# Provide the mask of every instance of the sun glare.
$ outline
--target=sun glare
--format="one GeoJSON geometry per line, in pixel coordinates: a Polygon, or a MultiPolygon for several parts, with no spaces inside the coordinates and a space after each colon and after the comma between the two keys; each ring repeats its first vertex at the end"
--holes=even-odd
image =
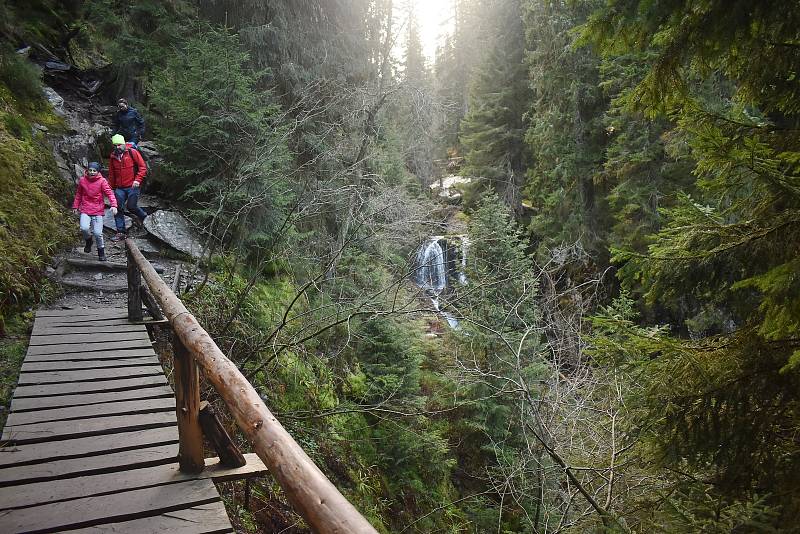
{"type": "Polygon", "coordinates": [[[413,0],[424,52],[428,60],[432,62],[435,56],[436,48],[440,46],[445,36],[453,30],[451,28],[453,20],[453,0],[413,0]]]}

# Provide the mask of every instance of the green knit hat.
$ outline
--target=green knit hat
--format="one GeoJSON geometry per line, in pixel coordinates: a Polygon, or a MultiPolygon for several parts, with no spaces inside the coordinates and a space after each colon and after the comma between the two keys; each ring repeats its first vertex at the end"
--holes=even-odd
{"type": "Polygon", "coordinates": [[[121,134],[117,134],[113,136],[111,140],[113,145],[125,144],[125,140],[123,136],[121,134]]]}

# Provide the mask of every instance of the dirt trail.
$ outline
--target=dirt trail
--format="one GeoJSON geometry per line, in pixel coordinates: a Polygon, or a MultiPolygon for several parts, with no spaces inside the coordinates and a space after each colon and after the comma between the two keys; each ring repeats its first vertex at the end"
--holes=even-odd
{"type": "MultiPolygon", "coordinates": [[[[111,124],[116,108],[101,103],[97,91],[100,83],[96,77],[70,66],[69,70],[44,71],[48,98],[56,113],[64,117],[68,131],[62,135],[49,134],[59,172],[63,179],[74,185],[90,161],[99,161],[103,168],[107,168],[110,148],[111,124]]],[[[124,241],[112,242],[113,222],[109,217],[104,231],[107,265],[97,263],[96,243],[90,254],[83,251],[84,244],[79,230],[77,217],[73,217],[75,243],[72,249],[55,257],[47,275],[63,289],[63,296],[45,307],[67,309],[125,306],[127,295],[126,271],[123,267],[126,263],[124,241]],[[112,269],[114,265],[121,268],[112,269]]],[[[162,276],[169,285],[173,282],[176,266],[184,264],[179,254],[150,236],[140,224],[134,224],[129,230],[129,235],[137,240],[137,244],[148,259],[163,272],[162,276]]],[[[164,201],[156,196],[143,194],[138,204],[149,212],[165,205],[164,201]]]]}

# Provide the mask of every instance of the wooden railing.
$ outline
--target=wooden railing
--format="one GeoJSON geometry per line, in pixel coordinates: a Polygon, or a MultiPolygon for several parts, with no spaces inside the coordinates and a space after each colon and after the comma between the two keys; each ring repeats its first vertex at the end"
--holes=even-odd
{"type": "Polygon", "coordinates": [[[291,504],[316,533],[375,533],[375,529],[341,494],[271,413],[253,387],[234,364],[225,355],[140,252],[132,238],[126,242],[128,266],[128,312],[130,320],[141,321],[143,317],[142,306],[143,301],[155,319],[167,318],[173,330],[175,388],[179,436],[179,464],[182,471],[197,473],[204,468],[203,437],[200,421],[200,398],[199,375],[200,370],[223,399],[240,429],[252,445],[254,450],[281,486],[291,504]]]}

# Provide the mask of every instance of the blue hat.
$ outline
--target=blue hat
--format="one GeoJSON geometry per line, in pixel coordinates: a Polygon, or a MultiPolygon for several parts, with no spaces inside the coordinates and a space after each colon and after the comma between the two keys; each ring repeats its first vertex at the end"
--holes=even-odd
{"type": "Polygon", "coordinates": [[[100,171],[100,164],[97,162],[90,162],[88,166],[89,169],[93,169],[99,171],[100,171]]]}

